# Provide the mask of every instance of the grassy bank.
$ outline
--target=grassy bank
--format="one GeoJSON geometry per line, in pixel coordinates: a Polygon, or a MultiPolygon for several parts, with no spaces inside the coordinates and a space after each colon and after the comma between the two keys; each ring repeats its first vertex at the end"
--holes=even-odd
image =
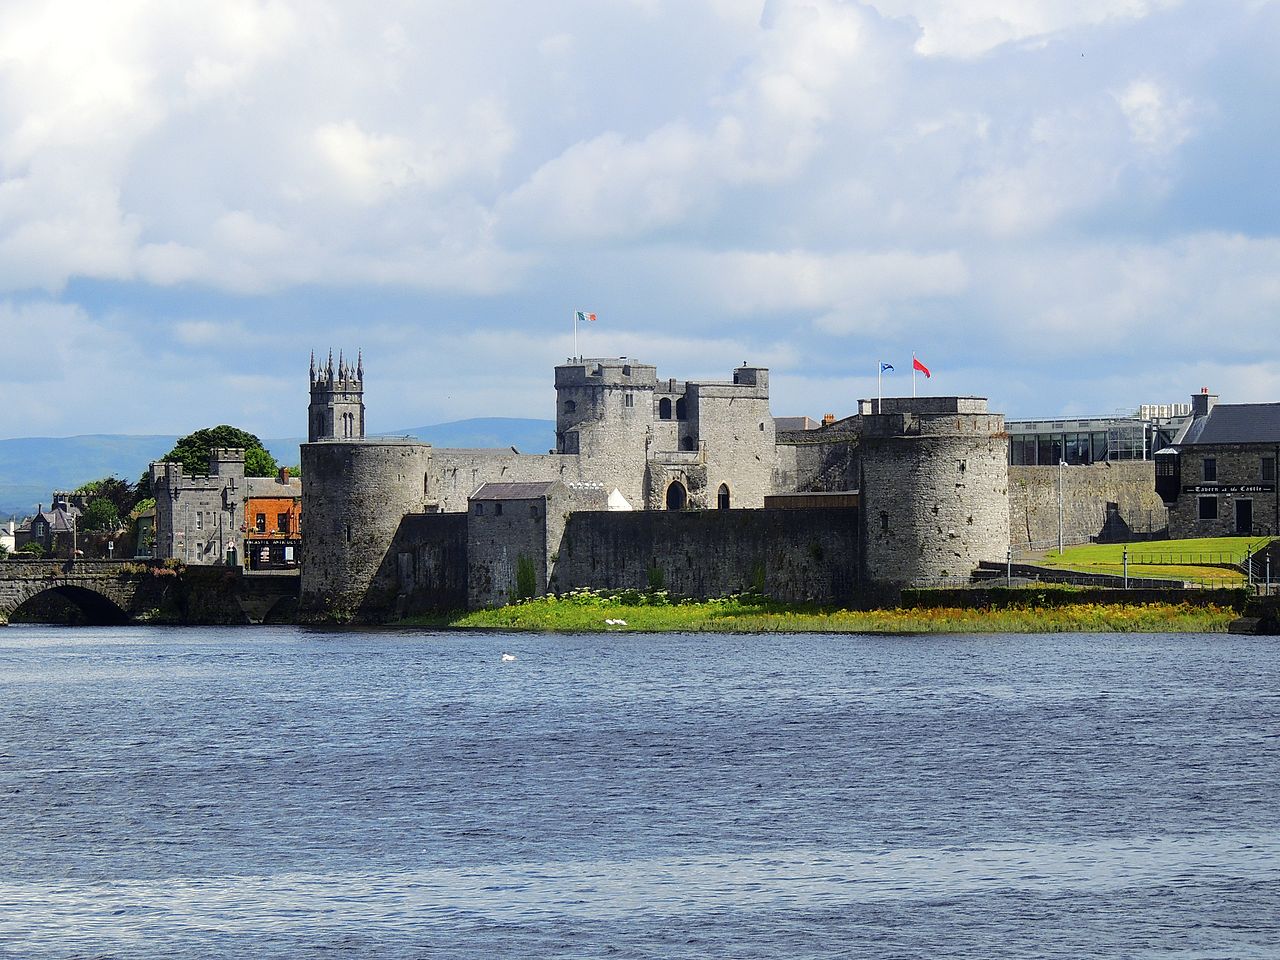
{"type": "Polygon", "coordinates": [[[702,602],[672,602],[663,597],[630,592],[613,598],[584,592],[557,598],[542,598],[510,606],[437,617],[416,618],[405,623],[422,626],[564,632],[572,631],[675,632],[841,632],[853,633],[1088,632],[1222,632],[1238,614],[1229,607],[1163,603],[1141,604],[1090,604],[972,609],[950,608],[853,611],[780,604],[753,598],[734,598],[702,602]]]}
{"type": "Polygon", "coordinates": [[[1239,569],[1229,569],[1225,565],[1242,563],[1247,554],[1263,550],[1273,537],[1223,537],[1182,540],[1155,541],[1125,544],[1092,544],[1069,547],[1060,552],[1051,550],[1039,563],[1044,566],[1076,572],[1122,575],[1124,571],[1124,553],[1128,553],[1128,573],[1131,578],[1170,578],[1226,585],[1243,583],[1246,577],[1239,569]]]}

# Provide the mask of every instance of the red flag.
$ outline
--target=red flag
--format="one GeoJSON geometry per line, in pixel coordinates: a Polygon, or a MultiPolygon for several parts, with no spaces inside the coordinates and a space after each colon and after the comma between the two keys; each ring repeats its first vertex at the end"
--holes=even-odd
{"type": "Polygon", "coordinates": [[[913,355],[913,369],[921,372],[928,378],[932,377],[931,376],[929,369],[913,355]]]}

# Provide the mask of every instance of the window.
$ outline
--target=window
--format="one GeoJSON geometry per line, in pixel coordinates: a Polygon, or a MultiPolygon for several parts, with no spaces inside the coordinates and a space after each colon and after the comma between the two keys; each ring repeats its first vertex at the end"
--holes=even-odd
{"type": "Polygon", "coordinates": [[[1218,500],[1216,496],[1203,496],[1198,498],[1198,518],[1201,520],[1218,520],[1218,500]]]}
{"type": "Polygon", "coordinates": [[[255,517],[255,531],[259,533],[266,533],[266,513],[257,513],[255,517]]]}
{"type": "Polygon", "coordinates": [[[474,504],[474,514],[479,516],[484,514],[484,507],[483,503],[478,502],[474,504]]]}
{"type": "Polygon", "coordinates": [[[684,396],[677,399],[675,407],[676,415],[677,420],[687,420],[687,405],[684,396]]]}
{"type": "Polygon", "coordinates": [[[196,530],[203,530],[204,511],[196,511],[196,530]]]}
{"type": "Polygon", "coordinates": [[[286,534],[290,532],[290,517],[288,512],[277,514],[277,531],[286,534]]]}
{"type": "Polygon", "coordinates": [[[721,484],[718,491],[717,498],[717,509],[726,510],[730,508],[730,500],[731,498],[729,489],[726,484],[721,484]]]}
{"type": "Polygon", "coordinates": [[[624,405],[629,408],[633,407],[634,403],[634,397],[632,393],[629,392],[624,395],[624,405]]]}
{"type": "Polygon", "coordinates": [[[564,404],[564,413],[571,414],[576,412],[576,402],[573,400],[567,400],[564,404]]]}
{"type": "MultiPolygon", "coordinates": [[[[1216,458],[1212,457],[1207,457],[1203,459],[1203,480],[1207,482],[1217,481],[1216,458]]],[[[1213,517],[1216,518],[1216,511],[1213,517]]]]}
{"type": "Polygon", "coordinates": [[[672,420],[672,404],[670,398],[664,397],[659,400],[658,409],[659,420],[672,420]]]}
{"type": "Polygon", "coordinates": [[[1266,481],[1275,481],[1277,478],[1276,465],[1276,458],[1273,456],[1264,456],[1261,460],[1261,480],[1266,481]]]}
{"type": "Polygon", "coordinates": [[[494,514],[497,516],[501,516],[503,512],[503,503],[494,503],[494,514]]]}

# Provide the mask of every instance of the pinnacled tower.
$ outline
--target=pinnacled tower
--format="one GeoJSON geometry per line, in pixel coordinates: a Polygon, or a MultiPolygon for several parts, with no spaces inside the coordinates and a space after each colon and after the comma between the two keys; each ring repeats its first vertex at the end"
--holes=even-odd
{"type": "Polygon", "coordinates": [[[327,362],[323,367],[317,369],[314,352],[311,356],[310,373],[310,399],[308,415],[308,442],[327,440],[357,440],[365,437],[365,415],[363,397],[363,374],[362,353],[358,353],[357,362],[354,367],[348,364],[340,354],[336,370],[331,350],[327,362]]]}

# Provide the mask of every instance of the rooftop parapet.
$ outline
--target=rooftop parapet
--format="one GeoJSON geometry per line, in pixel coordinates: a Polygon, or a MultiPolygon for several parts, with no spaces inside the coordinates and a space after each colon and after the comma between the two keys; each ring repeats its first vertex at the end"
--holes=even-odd
{"type": "Polygon", "coordinates": [[[887,414],[912,414],[920,416],[927,416],[957,414],[985,414],[989,412],[987,398],[954,396],[952,397],[888,397],[881,399],[863,399],[858,401],[858,413],[862,415],[887,414]]]}
{"type": "Polygon", "coordinates": [[[624,358],[588,359],[574,361],[555,367],[555,388],[575,386],[594,386],[606,384],[653,388],[657,385],[656,367],[624,358]]]}

